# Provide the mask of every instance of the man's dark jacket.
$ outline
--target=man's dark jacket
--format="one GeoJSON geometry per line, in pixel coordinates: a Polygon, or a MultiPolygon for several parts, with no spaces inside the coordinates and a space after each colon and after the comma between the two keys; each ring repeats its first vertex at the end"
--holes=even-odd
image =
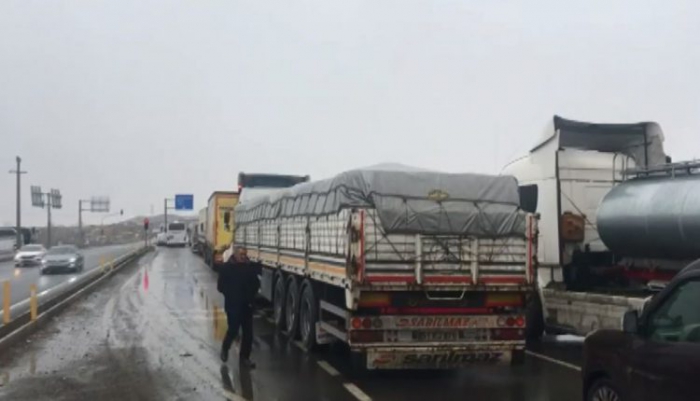
{"type": "Polygon", "coordinates": [[[249,262],[236,262],[232,259],[219,268],[218,275],[217,289],[224,295],[225,299],[226,308],[236,308],[246,305],[252,305],[260,287],[260,282],[258,276],[262,267],[257,263],[249,262]]]}

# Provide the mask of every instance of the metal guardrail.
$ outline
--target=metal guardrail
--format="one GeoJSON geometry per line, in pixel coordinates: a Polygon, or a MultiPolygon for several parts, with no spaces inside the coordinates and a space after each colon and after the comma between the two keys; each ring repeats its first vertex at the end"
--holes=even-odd
{"type": "Polygon", "coordinates": [[[10,306],[9,313],[12,318],[9,322],[5,324],[0,320],[0,339],[11,333],[16,329],[29,322],[35,320],[37,315],[49,309],[90,284],[95,282],[101,278],[107,276],[118,269],[141,256],[153,247],[141,246],[107,263],[103,263],[96,267],[87,271],[79,276],[70,279],[17,303],[10,306]]]}

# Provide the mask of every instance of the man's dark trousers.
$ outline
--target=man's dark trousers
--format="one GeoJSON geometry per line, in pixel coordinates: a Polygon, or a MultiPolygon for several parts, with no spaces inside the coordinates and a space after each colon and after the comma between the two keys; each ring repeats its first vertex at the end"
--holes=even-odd
{"type": "Polygon", "coordinates": [[[233,342],[238,337],[239,329],[242,333],[240,355],[241,360],[245,360],[249,359],[251,353],[253,337],[252,333],[253,327],[253,308],[247,303],[232,305],[225,305],[228,324],[228,329],[223,344],[224,351],[228,352],[233,342]]]}

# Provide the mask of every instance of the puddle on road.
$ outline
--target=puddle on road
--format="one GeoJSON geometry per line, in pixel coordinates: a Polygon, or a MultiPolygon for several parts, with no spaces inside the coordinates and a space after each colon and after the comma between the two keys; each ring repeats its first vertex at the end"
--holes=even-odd
{"type": "Polygon", "coordinates": [[[175,265],[169,266],[164,269],[155,269],[149,264],[141,267],[135,286],[144,298],[144,307],[160,309],[165,313],[170,310],[174,317],[187,327],[198,331],[209,341],[213,348],[218,349],[225,336],[228,326],[225,310],[221,306],[221,299],[212,300],[212,298],[221,298],[215,290],[216,283],[198,279],[189,272],[180,272],[175,265]],[[177,278],[179,273],[183,274],[177,278]]]}

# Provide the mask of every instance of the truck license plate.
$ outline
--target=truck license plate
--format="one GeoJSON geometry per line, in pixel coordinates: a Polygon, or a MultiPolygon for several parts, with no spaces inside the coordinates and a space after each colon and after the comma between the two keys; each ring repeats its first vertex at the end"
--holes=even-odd
{"type": "Polygon", "coordinates": [[[424,342],[433,342],[444,341],[448,342],[461,341],[472,341],[477,339],[477,333],[472,330],[460,330],[458,331],[453,330],[449,331],[413,331],[413,340],[424,342]]]}

